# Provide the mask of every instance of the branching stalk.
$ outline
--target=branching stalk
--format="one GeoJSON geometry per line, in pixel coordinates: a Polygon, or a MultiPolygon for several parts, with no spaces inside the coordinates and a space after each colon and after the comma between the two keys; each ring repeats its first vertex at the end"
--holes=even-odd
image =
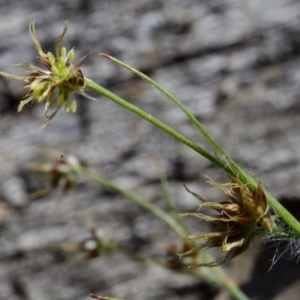
{"type": "Polygon", "coordinates": [[[164,123],[160,121],[151,115],[134,105],[121,98],[108,90],[97,84],[93,81],[86,78],[86,87],[91,89],[109,99],[128,110],[136,114],[142,118],[148,121],[154,125],[167,133],[182,143],[193,149],[195,151],[212,162],[214,164],[225,170],[225,172],[229,174],[234,175],[233,171],[227,164],[223,162],[218,158],[208,152],[201,147],[179,133],[164,123]]]}
{"type": "MultiPolygon", "coordinates": [[[[178,234],[180,238],[185,238],[190,234],[184,223],[180,223],[175,219],[134,192],[124,189],[106,177],[94,171],[82,167],[77,170],[77,172],[83,174],[92,178],[98,182],[122,194],[155,215],[168,225],[178,234]]],[[[249,300],[249,299],[230,278],[226,275],[221,267],[216,267],[214,268],[201,268],[196,272],[186,272],[189,274],[197,277],[204,278],[208,281],[226,289],[236,300],[249,300]]],[[[136,260],[145,262],[154,263],[158,265],[163,266],[160,262],[123,248],[112,244],[106,241],[101,241],[101,247],[119,252],[131,257],[136,260]]],[[[212,261],[213,257],[208,252],[203,249],[200,254],[202,259],[206,262],[212,261]]]]}
{"type": "MultiPolygon", "coordinates": [[[[229,158],[227,154],[224,158],[227,162],[225,163],[218,158],[211,154],[195,143],[191,141],[170,127],[144,111],[141,109],[123,99],[87,78],[86,79],[86,88],[88,88],[111,100],[119,105],[143,118],[170,135],[182,143],[186,145],[222,169],[228,174],[238,178],[242,182],[248,185],[249,189],[254,190],[257,184],[253,177],[248,174],[238,166],[229,158]]],[[[265,189],[264,190],[269,204],[274,210],[285,222],[288,225],[300,236],[300,224],[295,217],[280,204],[277,199],[273,196],[265,189]]],[[[213,141],[208,133],[204,136],[211,142],[213,141]]],[[[203,127],[201,127],[203,132],[207,130],[203,127]]],[[[221,147],[218,145],[220,152],[221,147]]],[[[223,149],[223,153],[225,153],[223,149]]]]}
{"type": "Polygon", "coordinates": [[[93,171],[86,168],[81,167],[78,172],[86,175],[123,195],[135,202],[161,219],[167,224],[180,236],[184,238],[187,234],[186,230],[175,220],[168,214],[162,210],[146,200],[137,194],[129,190],[124,189],[119,186],[115,183],[106,177],[98,173],[93,171]]]}

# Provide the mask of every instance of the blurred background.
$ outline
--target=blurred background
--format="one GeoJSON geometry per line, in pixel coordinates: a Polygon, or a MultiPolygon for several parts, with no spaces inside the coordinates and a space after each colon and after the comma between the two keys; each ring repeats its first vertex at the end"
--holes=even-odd
{"type": "MultiPolygon", "coordinates": [[[[101,52],[108,53],[144,72],[173,93],[190,109],[235,161],[252,174],[259,174],[267,188],[299,217],[300,167],[300,101],[300,2],[293,0],[244,1],[240,0],[166,0],[97,0],[8,1],[0,0],[0,69],[7,72],[22,75],[22,71],[11,66],[16,63],[26,62],[38,65],[34,45],[28,31],[29,22],[35,19],[38,37],[45,52],[54,50],[54,42],[67,19],[69,28],[62,44],[70,49],[74,46],[77,58],[87,55],[82,71],[88,77],[165,122],[208,150],[212,150],[182,112],[150,86],[127,71],[97,55],[101,52]]],[[[133,300],[163,299],[167,300],[230,299],[227,293],[198,280],[153,266],[136,262],[120,254],[103,254],[93,260],[60,250],[60,245],[70,245],[83,242],[91,237],[86,219],[93,221],[99,236],[139,252],[159,257],[166,245],[176,244],[174,234],[153,216],[128,200],[87,178],[79,177],[75,186],[62,201],[56,214],[54,210],[60,195],[59,190],[31,199],[32,193],[45,188],[48,183],[44,176],[26,168],[26,163],[41,162],[41,150],[52,148],[62,155],[73,154],[84,164],[101,172],[125,188],[132,189],[162,208],[166,207],[155,161],[158,156],[180,212],[195,211],[199,202],[184,190],[183,184],[208,199],[223,200],[222,196],[207,185],[202,175],[212,176],[216,180],[226,180],[224,174],[209,162],[156,128],[108,100],[97,96],[97,102],[74,95],[78,101],[77,114],[65,114],[62,110],[43,131],[37,130],[44,120],[44,107],[35,103],[26,106],[21,113],[17,113],[17,106],[26,93],[23,83],[0,77],[0,300],[70,300],[89,299],[90,292],[133,300]]],[[[227,274],[238,283],[251,299],[299,299],[300,290],[299,265],[285,254],[270,270],[273,261],[286,250],[298,251],[279,244],[276,249],[265,247],[259,239],[249,250],[226,266],[227,274]]],[[[207,227],[199,221],[191,223],[191,231],[197,233],[205,231],[207,227]]]]}

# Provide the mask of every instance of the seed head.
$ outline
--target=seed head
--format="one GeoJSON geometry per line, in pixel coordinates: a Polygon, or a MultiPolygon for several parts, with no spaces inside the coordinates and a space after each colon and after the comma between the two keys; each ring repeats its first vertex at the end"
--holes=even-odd
{"type": "Polygon", "coordinates": [[[72,155],[60,155],[54,150],[48,150],[47,152],[53,157],[52,161],[47,163],[39,164],[35,163],[27,164],[27,168],[39,172],[43,173],[49,176],[50,180],[50,190],[55,189],[62,186],[62,195],[67,194],[69,190],[73,187],[75,183],[75,179],[78,173],[78,169],[81,167],[80,163],[76,157],[72,155]]]}
{"type": "MultiPolygon", "coordinates": [[[[268,213],[268,206],[266,197],[260,179],[257,177],[257,187],[252,191],[246,184],[242,183],[239,179],[231,177],[232,182],[220,184],[207,177],[208,181],[211,185],[220,189],[229,197],[229,201],[220,202],[220,203],[207,201],[197,194],[186,188],[187,191],[201,201],[199,211],[203,207],[207,207],[218,213],[214,215],[210,215],[200,212],[182,214],[185,216],[192,216],[216,224],[216,229],[212,232],[189,236],[193,240],[199,239],[206,241],[197,248],[191,251],[197,251],[197,249],[216,247],[220,247],[222,253],[225,253],[224,258],[219,261],[201,265],[212,267],[225,263],[246,250],[255,236],[260,232],[272,232],[274,222],[268,213]]],[[[190,254],[190,251],[185,254],[190,254]]]]}
{"type": "Polygon", "coordinates": [[[63,31],[56,41],[55,46],[55,56],[50,52],[44,53],[37,37],[35,26],[35,20],[29,23],[29,31],[33,40],[38,55],[38,59],[46,69],[43,69],[33,65],[24,63],[14,65],[26,69],[29,73],[24,76],[18,76],[10,74],[4,72],[0,72],[0,75],[27,82],[25,88],[29,88],[29,91],[23,100],[19,103],[18,111],[20,112],[25,105],[32,101],[45,102],[45,116],[47,120],[43,123],[40,129],[44,128],[55,116],[60,108],[64,106],[66,112],[76,112],[77,106],[76,100],[70,100],[69,97],[72,92],[77,92],[84,96],[95,100],[84,92],[85,82],[84,76],[80,68],[83,62],[84,57],[75,62],[74,63],[75,55],[74,49],[71,49],[68,53],[65,47],[61,47],[62,40],[68,28],[66,21],[63,31]],[[53,106],[57,107],[51,112],[48,112],[53,106]]]}

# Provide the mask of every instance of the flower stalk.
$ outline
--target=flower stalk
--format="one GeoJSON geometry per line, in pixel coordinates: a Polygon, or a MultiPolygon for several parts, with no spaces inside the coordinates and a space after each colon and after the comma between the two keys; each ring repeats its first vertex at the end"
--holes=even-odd
{"type": "MultiPolygon", "coordinates": [[[[191,141],[173,129],[146,112],[97,84],[90,79],[86,78],[86,88],[94,91],[141,117],[167,133],[182,143],[186,145],[222,169],[229,175],[239,179],[242,183],[247,185],[250,190],[255,190],[257,186],[255,179],[239,167],[232,168],[233,165],[222,161],[217,157],[211,154],[195,143],[191,141]]],[[[280,204],[277,199],[273,196],[264,187],[263,189],[269,204],[280,217],[300,236],[300,224],[295,217],[280,204]]],[[[206,135],[207,139],[211,135],[206,135]]]]}
{"type": "MultiPolygon", "coordinates": [[[[78,160],[72,155],[68,155],[58,158],[58,152],[49,150],[47,152],[55,159],[53,163],[37,164],[30,164],[27,166],[34,170],[50,175],[51,184],[58,183],[60,179],[71,176],[74,183],[77,175],[82,174],[115,191],[123,195],[127,198],[145,209],[158,218],[172,229],[176,233],[180,240],[180,247],[170,245],[166,246],[165,249],[168,260],[162,261],[149,257],[108,241],[97,236],[96,228],[93,222],[87,220],[89,225],[90,237],[78,243],[69,245],[69,244],[64,245],[59,248],[65,251],[80,251],[86,254],[85,259],[91,259],[101,256],[107,251],[119,252],[137,261],[154,264],[167,269],[187,274],[204,280],[221,288],[225,288],[236,300],[250,300],[229,277],[227,277],[221,267],[209,268],[193,268],[199,261],[206,263],[214,259],[207,251],[195,252],[183,259],[181,259],[178,253],[186,252],[194,249],[196,245],[193,241],[186,238],[190,233],[183,219],[178,219],[178,215],[172,216],[162,210],[141,196],[129,190],[123,188],[105,176],[88,168],[81,166],[78,160]]],[[[166,193],[165,194],[167,203],[173,202],[173,199],[167,199],[172,197],[166,193]]],[[[165,178],[162,181],[162,188],[165,189],[164,185],[165,178]]]]}
{"type": "Polygon", "coordinates": [[[92,294],[90,294],[90,297],[95,299],[98,300],[125,300],[120,298],[115,298],[103,296],[99,296],[92,294]]]}
{"type": "Polygon", "coordinates": [[[144,119],[148,121],[160,129],[164,131],[182,143],[191,148],[198,153],[212,162],[216,165],[223,169],[228,173],[234,175],[233,171],[223,162],[218,158],[208,152],[198,145],[191,141],[187,138],[176,131],[172,128],[157,119],[143,110],[125,100],[99,85],[90,79],[86,78],[86,88],[92,90],[114,102],[144,119]]]}
{"type": "MultiPolygon", "coordinates": [[[[185,224],[179,221],[134,192],[124,189],[106,177],[99,173],[83,167],[77,169],[79,174],[83,174],[112,189],[122,194],[132,201],[136,203],[156,216],[171,228],[184,241],[186,241],[186,237],[190,234],[185,224]]],[[[234,299],[241,300],[250,300],[239,288],[234,281],[230,279],[219,265],[217,265],[213,268],[200,268],[195,271],[193,268],[185,269],[178,269],[177,271],[183,272],[199,278],[206,279],[207,281],[227,290],[232,295],[234,299]]],[[[166,266],[151,259],[138,255],[140,254],[134,255],[126,250],[117,246],[113,247],[112,244],[104,242],[105,247],[120,252],[133,258],[139,261],[153,262],[165,268],[166,266]]],[[[203,250],[199,255],[198,259],[203,262],[202,265],[207,265],[211,262],[213,258],[207,251],[203,250]]],[[[175,256],[178,257],[178,251],[175,256]]],[[[193,245],[188,246],[192,247],[193,250],[193,245]]]]}

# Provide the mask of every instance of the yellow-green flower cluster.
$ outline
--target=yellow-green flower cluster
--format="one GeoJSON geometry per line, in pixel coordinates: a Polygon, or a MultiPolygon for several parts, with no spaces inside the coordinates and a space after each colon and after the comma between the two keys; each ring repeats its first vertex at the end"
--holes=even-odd
{"type": "Polygon", "coordinates": [[[26,88],[29,88],[29,91],[18,107],[18,111],[21,111],[25,104],[29,103],[30,101],[45,102],[45,116],[47,119],[40,128],[45,127],[54,117],[60,108],[63,106],[66,112],[76,112],[77,106],[76,100],[70,100],[69,97],[72,92],[77,92],[86,97],[93,99],[82,90],[85,86],[85,79],[80,67],[82,64],[84,58],[74,63],[75,54],[73,49],[68,52],[65,47],[60,48],[62,40],[68,28],[65,22],[63,33],[57,38],[55,45],[55,56],[50,52],[44,53],[37,37],[34,20],[29,24],[29,31],[34,42],[39,61],[46,67],[46,70],[30,64],[18,64],[14,66],[25,68],[30,73],[25,76],[18,76],[10,74],[4,72],[0,72],[0,75],[23,81],[27,83],[26,88]],[[56,108],[51,112],[48,111],[56,105],[56,108]]]}

